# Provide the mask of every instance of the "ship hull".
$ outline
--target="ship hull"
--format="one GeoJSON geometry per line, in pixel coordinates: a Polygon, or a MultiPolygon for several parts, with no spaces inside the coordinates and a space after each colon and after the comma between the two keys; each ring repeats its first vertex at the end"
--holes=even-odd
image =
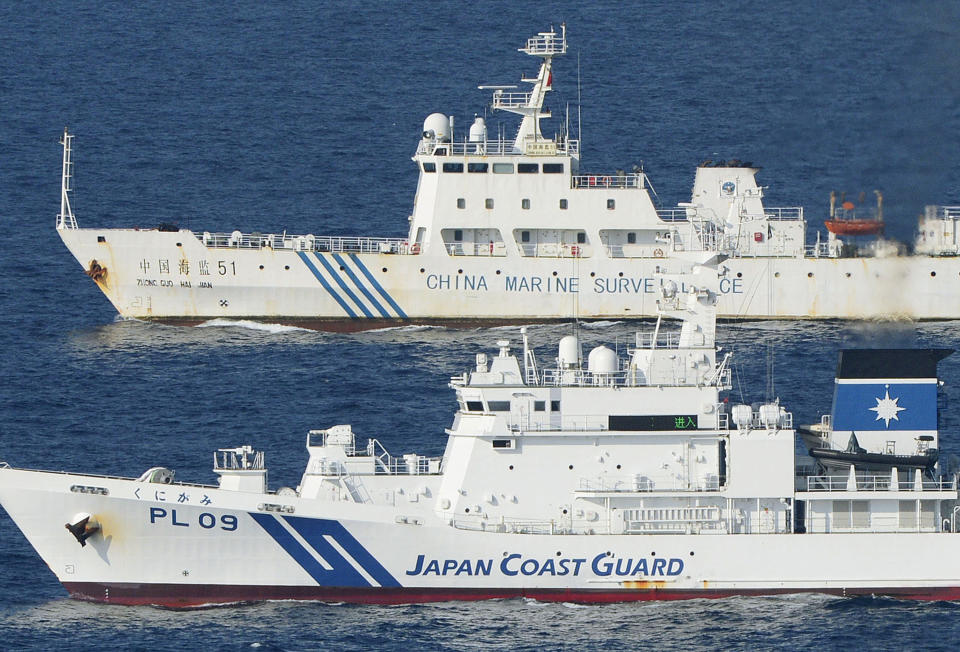
{"type": "Polygon", "coordinates": [[[523,598],[541,601],[592,604],[699,599],[721,599],[740,596],[771,596],[804,593],[816,593],[841,597],[889,597],[907,600],[960,600],[960,587],[870,587],[787,589],[776,588],[723,590],[701,589],[561,589],[505,588],[501,589],[447,588],[356,589],[319,587],[242,585],[122,584],[76,583],[67,582],[63,585],[73,599],[136,606],[159,606],[171,608],[186,608],[276,600],[310,601],[386,605],[457,601],[474,601],[523,598]]]}
{"type": "MultiPolygon", "coordinates": [[[[580,319],[623,319],[653,317],[656,313],[656,269],[666,264],[661,258],[449,256],[446,252],[407,254],[207,246],[191,231],[168,232],[112,229],[62,229],[58,233],[85,271],[96,263],[95,281],[122,317],[186,324],[221,318],[269,321],[327,330],[358,330],[414,323],[459,326],[580,319]]],[[[960,270],[960,261],[952,257],[896,256],[884,258],[813,258],[779,257],[732,258],[723,263],[728,270],[720,284],[719,317],[738,319],[960,319],[960,302],[954,281],[960,270]]]]}
{"type": "Polygon", "coordinates": [[[960,597],[960,537],[930,532],[797,534],[793,533],[717,534],[541,534],[463,529],[428,511],[413,519],[404,505],[391,506],[230,491],[202,485],[166,485],[123,479],[0,468],[0,502],[68,592],[77,599],[116,603],[191,607],[209,604],[281,599],[389,603],[529,597],[547,601],[615,602],[814,592],[838,595],[883,595],[919,599],[954,599],[960,597]],[[101,528],[81,546],[63,525],[79,513],[90,514],[101,528]]]}

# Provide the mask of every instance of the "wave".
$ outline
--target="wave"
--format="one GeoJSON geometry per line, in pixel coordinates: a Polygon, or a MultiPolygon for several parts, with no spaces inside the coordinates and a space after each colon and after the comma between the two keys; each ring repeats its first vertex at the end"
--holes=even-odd
{"type": "Polygon", "coordinates": [[[250,320],[234,320],[219,318],[197,324],[197,328],[225,327],[230,328],[241,328],[275,334],[293,332],[313,332],[308,329],[289,325],[269,323],[263,323],[250,320]]]}

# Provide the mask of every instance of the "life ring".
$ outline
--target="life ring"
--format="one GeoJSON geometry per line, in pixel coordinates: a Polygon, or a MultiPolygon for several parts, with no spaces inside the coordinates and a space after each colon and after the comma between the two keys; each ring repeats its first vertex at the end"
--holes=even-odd
{"type": "Polygon", "coordinates": [[[580,249],[577,245],[573,245],[570,250],[572,256],[576,257],[580,255],[580,249]]]}
{"type": "Polygon", "coordinates": [[[662,249],[658,248],[653,251],[654,258],[655,257],[660,258],[664,257],[664,252],[662,249]]]}
{"type": "Polygon", "coordinates": [[[605,176],[602,178],[602,182],[605,187],[610,187],[611,178],[609,176],[605,176]]]}
{"type": "Polygon", "coordinates": [[[410,253],[415,255],[420,253],[420,247],[419,243],[413,243],[410,247],[410,253]]]}
{"type": "Polygon", "coordinates": [[[597,182],[597,178],[594,176],[589,176],[588,179],[588,185],[591,186],[596,186],[597,182]]]}
{"type": "Polygon", "coordinates": [[[491,255],[494,253],[494,243],[491,241],[489,244],[489,251],[491,255]]]}

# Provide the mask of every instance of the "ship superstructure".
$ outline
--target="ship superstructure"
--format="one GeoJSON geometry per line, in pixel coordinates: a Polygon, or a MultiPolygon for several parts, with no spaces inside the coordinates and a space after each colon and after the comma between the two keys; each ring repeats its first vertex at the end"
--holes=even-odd
{"type": "Polygon", "coordinates": [[[249,446],[219,449],[213,457],[217,486],[177,482],[172,471],[157,466],[132,479],[0,467],[0,502],[52,571],[75,598],[125,604],[181,606],[268,599],[304,599],[380,603],[520,597],[565,601],[601,602],[803,592],[933,599],[960,599],[957,475],[943,475],[936,460],[918,466],[906,458],[927,457],[939,446],[936,364],[946,350],[863,350],[842,352],[833,408],[822,424],[802,430],[812,456],[798,455],[792,414],[778,402],[729,402],[730,358],[715,347],[716,307],[723,272],[714,256],[664,260],[657,281],[658,321],[626,347],[594,347],[585,358],[576,334],[560,339],[555,361],[540,365],[524,331],[518,352],[504,339],[494,355],[477,354],[471,370],[450,379],[458,406],[442,457],[389,454],[375,438],[363,445],[347,424],[308,433],[306,469],[297,487],[270,489],[264,455],[249,446]],[[815,451],[847,453],[853,433],[859,441],[843,462],[815,451]]]}
{"type": "Polygon", "coordinates": [[[561,120],[556,134],[545,133],[540,122],[553,116],[546,102],[553,87],[553,60],[567,52],[566,27],[532,36],[519,51],[539,61],[538,73],[517,85],[479,87],[492,93],[491,110],[519,116],[519,125],[490,130],[485,117],[475,116],[467,129],[457,133],[453,117],[433,112],[424,122],[413,158],[419,177],[406,237],[394,238],[192,231],[165,223],[154,229],[78,228],[69,203],[72,135],[64,133],[62,204],[56,227],[65,244],[123,317],[189,323],[224,317],[277,321],[337,330],[354,330],[400,323],[490,323],[652,317],[657,313],[654,276],[661,261],[677,252],[712,251],[729,255],[718,308],[721,318],[960,318],[960,303],[952,280],[960,270],[956,260],[958,207],[929,207],[920,222],[916,256],[897,255],[896,247],[855,248],[846,236],[854,224],[848,219],[826,238],[808,242],[803,208],[766,208],[753,164],[736,161],[704,162],[697,169],[690,201],[665,209],[657,208],[648,176],[642,169],[603,171],[581,169],[580,142],[568,120],[561,120]]]}

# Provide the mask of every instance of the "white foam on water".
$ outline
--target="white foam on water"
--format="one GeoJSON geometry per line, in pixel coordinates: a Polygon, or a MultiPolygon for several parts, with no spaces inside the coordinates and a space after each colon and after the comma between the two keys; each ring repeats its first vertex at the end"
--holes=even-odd
{"type": "Polygon", "coordinates": [[[196,328],[224,327],[241,328],[273,334],[292,332],[311,332],[310,329],[280,324],[264,323],[248,320],[233,320],[218,318],[197,325],[196,328]]]}

